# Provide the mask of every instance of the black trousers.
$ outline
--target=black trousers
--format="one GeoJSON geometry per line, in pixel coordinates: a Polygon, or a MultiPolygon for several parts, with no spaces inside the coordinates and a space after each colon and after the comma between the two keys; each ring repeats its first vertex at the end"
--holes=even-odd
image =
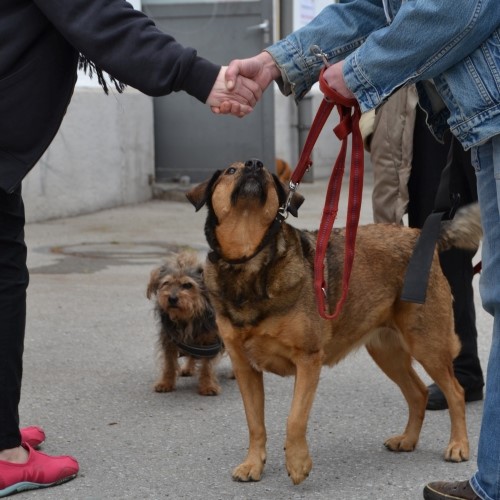
{"type": "MultiPolygon", "coordinates": [[[[438,142],[426,126],[423,112],[417,106],[417,117],[415,125],[413,158],[411,174],[408,185],[409,191],[408,217],[410,226],[421,228],[434,207],[434,203],[440,180],[441,173],[447,162],[451,160],[453,190],[461,192],[460,206],[477,201],[476,178],[469,151],[465,152],[460,143],[450,134],[446,139],[444,144],[438,142]]],[[[472,281],[473,275],[472,252],[456,249],[452,249],[440,254],[440,260],[443,271],[449,282],[454,299],[453,306],[456,332],[462,342],[462,349],[459,355],[454,361],[454,369],[456,377],[463,386],[481,387],[485,384],[477,352],[477,331],[472,281]]]]}
{"type": "Polygon", "coordinates": [[[18,408],[21,392],[22,366],[26,317],[26,292],[29,280],[29,276],[26,263],[27,252],[24,237],[25,213],[20,187],[12,195],[0,190],[0,450],[16,447],[20,445],[19,418],[18,408]]]}

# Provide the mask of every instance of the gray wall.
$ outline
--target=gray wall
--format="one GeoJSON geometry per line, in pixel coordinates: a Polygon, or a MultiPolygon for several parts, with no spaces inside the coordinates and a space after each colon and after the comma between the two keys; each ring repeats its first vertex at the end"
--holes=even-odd
{"type": "Polygon", "coordinates": [[[26,208],[27,220],[31,222],[92,212],[105,208],[141,202],[151,198],[154,172],[154,144],[152,99],[129,87],[123,94],[111,93],[107,97],[100,87],[80,87],[76,89],[60,130],[51,146],[23,182],[23,192],[26,208]]]}

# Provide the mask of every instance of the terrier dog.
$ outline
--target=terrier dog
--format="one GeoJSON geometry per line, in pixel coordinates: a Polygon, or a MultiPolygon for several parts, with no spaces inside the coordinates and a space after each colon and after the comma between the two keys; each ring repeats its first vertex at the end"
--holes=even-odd
{"type": "Polygon", "coordinates": [[[159,267],[152,271],[146,293],[149,300],[154,296],[156,301],[155,310],[160,325],[159,338],[159,345],[163,363],[162,372],[154,387],[156,392],[170,392],[175,390],[178,373],[182,376],[193,376],[199,363],[199,379],[198,392],[202,395],[218,395],[221,390],[214,369],[220,358],[220,354],[223,348],[218,332],[214,310],[210,302],[203,278],[203,268],[195,253],[186,251],[174,256],[159,267]],[[181,370],[178,360],[179,356],[186,356],[187,360],[181,370]]]}
{"type": "MultiPolygon", "coordinates": [[[[406,269],[419,233],[417,229],[387,224],[373,224],[358,227],[354,260],[347,298],[338,317],[327,321],[319,315],[314,296],[314,263],[317,232],[300,230],[281,220],[284,207],[295,216],[304,198],[296,192],[287,206],[287,188],[257,160],[249,160],[216,172],[209,180],[193,188],[186,196],[198,210],[206,204],[209,210],[204,230],[211,250],[206,261],[204,278],[216,311],[219,331],[230,356],[245,408],[250,440],[246,460],[233,470],[233,479],[241,481],[260,480],[266,460],[263,371],[295,377],[293,399],[288,419],[285,443],[286,468],[294,484],[298,484],[308,476],[312,465],[306,438],[307,424],[323,365],[333,366],[363,344],[375,362],[400,388],[408,404],[408,421],[403,432],[388,438],[384,444],[391,451],[413,451],[417,444],[426,410],[427,388],[412,366],[412,359],[417,360],[440,387],[448,402],[452,433],[444,455],[447,461],[460,462],[470,458],[465,416],[464,391],[454,376],[452,361],[461,348],[455,331],[450,287],[441,270],[436,250],[430,272],[426,303],[420,304],[401,301],[401,295],[406,269]]],[[[451,246],[477,250],[481,233],[478,208],[472,206],[459,211],[453,220],[443,226],[438,243],[439,251],[451,246]]],[[[344,262],[345,230],[335,229],[329,242],[325,265],[327,277],[325,291],[330,309],[334,309],[341,294],[344,262]]]]}

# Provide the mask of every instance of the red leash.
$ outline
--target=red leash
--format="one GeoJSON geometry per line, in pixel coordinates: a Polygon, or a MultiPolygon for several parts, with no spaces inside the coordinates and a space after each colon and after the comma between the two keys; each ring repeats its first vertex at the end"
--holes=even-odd
{"type": "Polygon", "coordinates": [[[314,267],[314,284],[319,313],[325,319],[335,319],[339,314],[347,296],[350,276],[353,263],[356,236],[360,212],[362,195],[364,162],[363,142],[359,128],[359,121],[361,113],[356,99],[347,99],[328,86],[323,76],[324,68],[319,77],[320,88],[324,95],[323,100],[314,119],[298,163],[292,175],[290,183],[291,197],[305,174],[312,164],[310,156],[317,139],[325,123],[333,108],[337,107],[341,121],[333,130],[336,135],[342,142],[341,148],[330,178],[322,217],[317,240],[314,267]],[[341,188],[345,165],[348,137],[352,131],[352,150],[350,176],[349,196],[346,227],[346,242],[344,258],[342,293],[333,314],[328,313],[327,300],[327,286],[324,275],[325,257],[328,244],[335,219],[337,215],[341,188]]]}

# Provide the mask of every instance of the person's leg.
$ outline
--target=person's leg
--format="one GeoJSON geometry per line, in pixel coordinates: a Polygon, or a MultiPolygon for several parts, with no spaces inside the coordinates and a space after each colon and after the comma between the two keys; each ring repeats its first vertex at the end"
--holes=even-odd
{"type": "Polygon", "coordinates": [[[424,500],[468,499],[495,500],[500,499],[500,433],[499,429],[500,415],[500,134],[486,143],[472,150],[472,162],[476,170],[478,194],[484,233],[482,251],[482,263],[483,269],[480,280],[480,289],[483,306],[494,318],[492,341],[487,371],[485,396],[477,459],[478,470],[469,481],[449,482],[436,482],[428,484],[424,489],[424,500]]]}
{"type": "Polygon", "coordinates": [[[473,162],[476,169],[478,191],[484,235],[482,251],[482,271],[480,281],[480,290],[482,302],[485,309],[494,316],[493,334],[487,372],[485,397],[477,460],[478,470],[471,481],[472,486],[481,497],[487,500],[500,498],[500,330],[500,134],[485,144],[473,150],[473,162]]]}
{"type": "Polygon", "coordinates": [[[76,477],[79,467],[75,459],[68,456],[52,457],[37,451],[29,444],[28,439],[35,445],[41,444],[45,436],[41,429],[33,428],[25,429],[23,443],[20,430],[18,407],[21,393],[22,365],[26,316],[26,292],[29,280],[29,276],[26,264],[26,246],[24,240],[24,229],[25,219],[20,187],[11,195],[0,190],[0,498],[26,490],[57,485],[76,477]]]}
{"type": "MultiPolygon", "coordinates": [[[[426,124],[422,111],[418,107],[414,135],[414,145],[412,169],[409,182],[409,196],[408,217],[410,226],[421,228],[428,216],[435,209],[435,200],[441,178],[441,173],[449,160],[450,149],[452,145],[453,190],[461,193],[460,205],[470,203],[477,199],[474,171],[470,159],[470,153],[464,151],[456,140],[449,135],[444,143],[440,143],[433,137],[426,124]]],[[[464,388],[467,401],[482,400],[483,376],[477,352],[477,334],[472,280],[473,276],[473,253],[456,248],[440,254],[440,261],[443,271],[449,282],[454,298],[454,308],[455,330],[460,339],[462,346],[460,354],[454,361],[454,369],[456,377],[464,388]]],[[[433,383],[429,388],[429,398],[427,409],[438,410],[447,408],[446,399],[438,387],[433,383]]]]}
{"type": "Polygon", "coordinates": [[[29,279],[26,264],[26,247],[24,241],[24,209],[20,188],[12,194],[8,194],[0,190],[0,345],[0,451],[17,447],[21,444],[18,409],[21,390],[22,366],[26,309],[26,291],[29,279]]]}
{"type": "Polygon", "coordinates": [[[476,319],[472,281],[474,273],[472,262],[475,253],[456,249],[452,249],[441,254],[440,260],[443,271],[449,282],[454,298],[453,306],[455,325],[455,330],[460,339],[462,346],[460,353],[453,363],[455,375],[460,383],[466,390],[466,397],[469,401],[481,399],[484,384],[483,375],[478,354],[476,319]]]}
{"type": "MultiPolygon", "coordinates": [[[[442,254],[441,263],[445,275],[450,283],[454,298],[454,306],[455,327],[462,344],[462,348],[459,355],[454,361],[455,374],[462,386],[466,388],[466,396],[470,400],[481,399],[484,380],[477,349],[477,332],[472,281],[474,274],[473,262],[474,252],[453,249],[442,254]]],[[[453,139],[454,143],[452,150],[452,166],[454,170],[452,174],[453,191],[459,192],[461,197],[460,205],[476,202],[478,198],[475,173],[471,158],[471,152],[463,149],[456,139],[453,139]]]]}

